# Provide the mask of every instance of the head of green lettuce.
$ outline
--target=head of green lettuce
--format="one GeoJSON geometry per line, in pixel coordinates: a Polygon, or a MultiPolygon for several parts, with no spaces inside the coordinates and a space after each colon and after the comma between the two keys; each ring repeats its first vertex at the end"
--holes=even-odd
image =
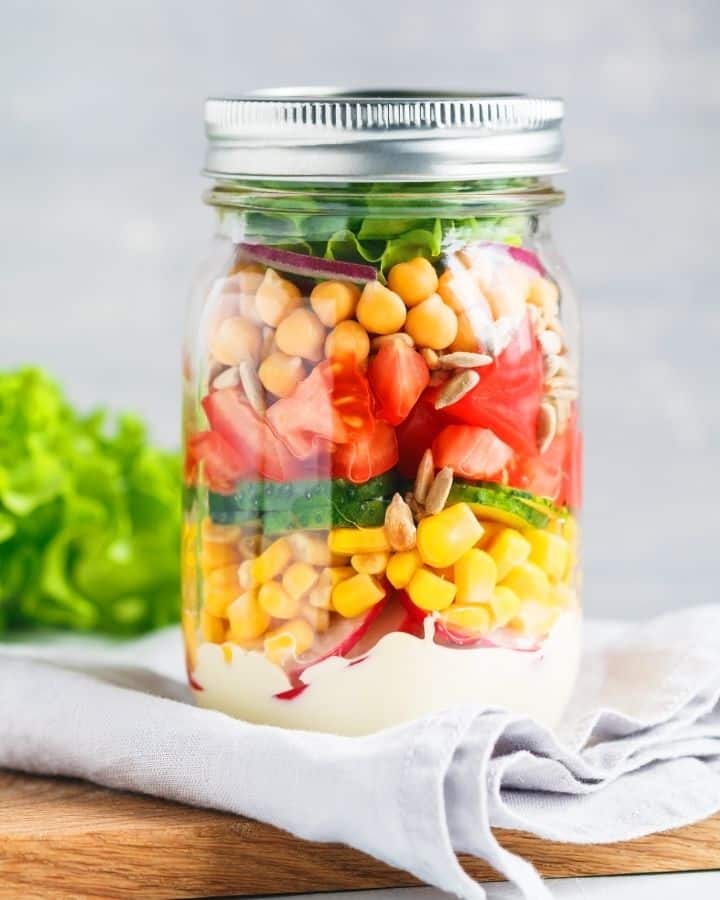
{"type": "Polygon", "coordinates": [[[181,510],[180,465],[178,455],[149,447],[144,424],[134,416],[120,415],[111,424],[102,410],[83,415],[72,408],[55,382],[38,368],[26,368],[0,374],[0,633],[12,628],[55,627],[122,635],[139,633],[177,620],[179,613],[179,537],[181,510]]]}

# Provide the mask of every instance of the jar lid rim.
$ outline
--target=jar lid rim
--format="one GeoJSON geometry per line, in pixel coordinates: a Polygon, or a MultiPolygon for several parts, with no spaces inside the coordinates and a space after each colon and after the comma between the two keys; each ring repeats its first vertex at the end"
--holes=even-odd
{"type": "Polygon", "coordinates": [[[563,102],[560,98],[530,96],[522,94],[393,89],[275,88],[234,97],[211,97],[205,103],[205,129],[208,140],[206,171],[208,175],[295,180],[311,179],[346,180],[422,180],[553,174],[561,170],[563,102]]]}

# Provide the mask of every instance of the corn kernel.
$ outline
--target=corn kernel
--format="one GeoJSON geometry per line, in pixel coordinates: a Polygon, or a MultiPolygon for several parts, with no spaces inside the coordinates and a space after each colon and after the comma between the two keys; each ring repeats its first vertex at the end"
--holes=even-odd
{"type": "Polygon", "coordinates": [[[204,601],[206,610],[214,616],[222,617],[226,616],[228,606],[243,592],[238,577],[237,566],[227,566],[213,570],[206,575],[204,586],[204,601]]]}
{"type": "Polygon", "coordinates": [[[352,555],[350,562],[353,569],[357,572],[372,575],[377,575],[385,572],[389,559],[389,553],[385,552],[375,552],[371,553],[356,554],[352,555]]]}
{"type": "Polygon", "coordinates": [[[562,535],[568,543],[573,548],[577,545],[579,533],[579,528],[577,520],[574,516],[568,514],[562,525],[562,535]]]}
{"type": "Polygon", "coordinates": [[[284,619],[291,619],[297,615],[300,607],[299,599],[292,598],[277,581],[268,581],[259,588],[258,595],[258,601],[261,608],[273,618],[284,619]]]}
{"type": "Polygon", "coordinates": [[[479,604],[487,602],[491,597],[497,578],[497,568],[494,560],[489,554],[482,550],[471,548],[455,563],[454,578],[457,588],[457,603],[462,606],[470,604],[479,604]]]}
{"type": "Polygon", "coordinates": [[[550,578],[558,579],[562,577],[566,570],[568,561],[569,553],[567,542],[561,537],[544,530],[530,529],[524,533],[531,545],[529,560],[543,569],[550,578]]]}
{"type": "Polygon", "coordinates": [[[503,580],[503,585],[514,591],[523,603],[531,601],[542,604],[547,604],[550,599],[550,584],[547,576],[541,568],[532,562],[526,561],[514,567],[503,580]]]}
{"type": "Polygon", "coordinates": [[[481,524],[483,528],[483,534],[476,545],[477,548],[486,550],[492,541],[506,526],[499,522],[488,520],[481,520],[481,524]]]}
{"type": "Polygon", "coordinates": [[[308,592],[307,599],[308,603],[314,607],[327,609],[331,609],[331,596],[333,588],[342,581],[352,577],[356,574],[354,569],[350,567],[341,566],[326,568],[321,572],[317,581],[313,588],[308,592]]]}
{"type": "Polygon", "coordinates": [[[201,523],[201,533],[203,541],[226,543],[235,544],[243,537],[242,527],[238,525],[229,525],[216,523],[208,517],[204,517],[201,523]]]}
{"type": "Polygon", "coordinates": [[[241,588],[244,591],[248,589],[254,585],[253,576],[253,559],[247,559],[240,563],[237,569],[238,581],[241,588]]]}
{"type": "Polygon", "coordinates": [[[547,635],[563,611],[558,607],[530,602],[522,604],[516,614],[508,623],[507,627],[528,636],[537,637],[547,635]]]}
{"type": "Polygon", "coordinates": [[[308,603],[303,603],[301,611],[302,617],[306,619],[316,633],[323,633],[328,630],[330,623],[330,612],[326,609],[313,606],[308,603]]]}
{"type": "Polygon", "coordinates": [[[350,556],[357,554],[383,552],[387,552],[391,549],[383,526],[365,528],[337,528],[330,531],[328,539],[328,545],[331,552],[343,555],[350,556]]]}
{"type": "Polygon", "coordinates": [[[493,614],[493,625],[496,627],[503,627],[509,623],[516,615],[521,605],[520,598],[509,587],[502,585],[497,585],[494,590],[488,604],[493,614]]]}
{"type": "Polygon", "coordinates": [[[342,580],[333,587],[331,600],[332,608],[345,618],[352,618],[362,614],[382,600],[385,595],[384,591],[372,576],[365,574],[356,574],[349,578],[342,580]]]}
{"type": "Polygon", "coordinates": [[[329,566],[331,562],[331,553],[326,539],[302,532],[295,532],[289,535],[287,539],[290,544],[294,559],[315,566],[329,566]]]}
{"type": "Polygon", "coordinates": [[[575,590],[567,585],[562,583],[558,583],[551,586],[549,601],[550,604],[563,609],[575,609],[577,606],[577,594],[575,590]]]}
{"type": "Polygon", "coordinates": [[[417,546],[423,562],[436,568],[442,568],[454,565],[463,554],[473,547],[483,534],[483,529],[468,505],[464,503],[458,503],[420,521],[417,532],[417,546]]]}
{"type": "Polygon", "coordinates": [[[471,634],[481,635],[486,634],[490,631],[493,619],[492,613],[488,607],[480,604],[465,606],[454,603],[441,614],[441,621],[451,630],[455,630],[471,634]]]}
{"type": "Polygon", "coordinates": [[[264,642],[264,648],[265,654],[270,661],[281,666],[293,659],[296,659],[312,646],[314,639],[313,629],[305,619],[293,619],[268,634],[264,642]]]}
{"type": "Polygon", "coordinates": [[[252,563],[251,572],[253,583],[261,584],[278,576],[292,559],[292,552],[290,544],[287,538],[280,538],[275,541],[259,556],[252,563]]]}
{"type": "Polygon", "coordinates": [[[394,588],[399,589],[406,588],[412,577],[422,564],[419,552],[415,548],[413,550],[395,553],[391,556],[386,569],[386,575],[390,583],[394,588]]]}
{"type": "Polygon", "coordinates": [[[353,317],[360,295],[360,289],[355,285],[347,282],[327,281],[316,285],[311,292],[310,301],[313,310],[323,324],[329,327],[333,327],[342,321],[353,317]]]}
{"type": "Polygon", "coordinates": [[[453,582],[442,578],[438,575],[426,568],[419,568],[412,577],[407,588],[408,596],[417,607],[430,612],[444,610],[452,604],[456,593],[456,587],[453,582]]]}
{"type": "Polygon", "coordinates": [[[318,580],[319,574],[313,566],[303,562],[295,562],[288,567],[283,574],[282,579],[283,588],[290,597],[296,600],[301,600],[315,584],[318,580]]]}
{"type": "Polygon", "coordinates": [[[201,629],[204,640],[214,643],[221,643],[225,640],[227,628],[227,623],[225,619],[215,616],[203,609],[201,616],[201,629]]]}
{"type": "Polygon", "coordinates": [[[257,600],[256,592],[251,590],[246,592],[236,599],[228,608],[227,612],[230,625],[230,631],[231,637],[241,641],[251,640],[258,637],[264,633],[270,625],[271,617],[260,606],[257,600]]]}
{"type": "Polygon", "coordinates": [[[496,563],[498,580],[503,580],[513,567],[527,560],[531,549],[529,541],[515,529],[505,528],[491,541],[488,551],[496,563]]]}
{"type": "Polygon", "coordinates": [[[215,569],[239,563],[240,559],[240,555],[236,546],[230,543],[212,542],[203,542],[201,550],[201,561],[203,572],[207,573],[215,569]]]}
{"type": "Polygon", "coordinates": [[[414,306],[424,300],[437,290],[438,282],[438,277],[434,268],[430,262],[423,257],[418,257],[409,261],[396,264],[390,270],[388,274],[388,284],[391,290],[396,292],[402,299],[408,307],[414,306]]]}

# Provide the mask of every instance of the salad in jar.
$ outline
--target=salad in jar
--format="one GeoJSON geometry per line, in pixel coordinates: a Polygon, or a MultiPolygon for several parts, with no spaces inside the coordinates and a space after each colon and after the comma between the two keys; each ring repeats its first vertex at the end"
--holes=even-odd
{"type": "MultiPolygon", "coordinates": [[[[393,216],[387,185],[363,185],[360,209],[322,201],[299,214],[284,191],[281,210],[267,203],[261,213],[235,186],[219,187],[221,263],[203,285],[187,354],[185,378],[185,520],[183,544],[183,620],[190,682],[199,703],[253,722],[347,734],[365,734],[458,703],[504,706],[553,725],[570,695],[579,655],[578,540],[582,442],[578,404],[577,359],[565,320],[570,300],[536,212],[458,218],[454,210],[393,216]]],[[[396,206],[418,186],[393,185],[396,206]]],[[[495,195],[509,186],[495,182],[472,187],[495,195]]]]}

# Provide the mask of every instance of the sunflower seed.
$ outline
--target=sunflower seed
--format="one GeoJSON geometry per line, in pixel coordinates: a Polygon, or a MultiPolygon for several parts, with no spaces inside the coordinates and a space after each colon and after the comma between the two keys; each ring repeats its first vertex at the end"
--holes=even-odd
{"type": "Polygon", "coordinates": [[[266,406],[265,395],[254,366],[250,361],[242,361],[238,368],[241,383],[250,404],[257,413],[262,416],[266,410],[266,406]]]}
{"type": "Polygon", "coordinates": [[[385,531],[389,544],[394,551],[401,552],[413,549],[416,544],[416,528],[412,511],[409,506],[399,493],[396,493],[387,509],[385,517],[385,531]]]}
{"type": "Polygon", "coordinates": [[[226,388],[235,387],[240,384],[240,377],[238,369],[235,367],[231,367],[226,369],[216,376],[212,382],[212,388],[219,390],[226,388]]]}
{"type": "Polygon", "coordinates": [[[561,372],[565,364],[561,355],[550,354],[543,357],[543,366],[546,383],[548,381],[561,372]]]}
{"type": "Polygon", "coordinates": [[[445,467],[439,471],[428,491],[424,505],[426,514],[433,515],[440,512],[444,507],[453,484],[453,470],[449,467],[445,467]]]}
{"type": "Polygon", "coordinates": [[[275,329],[268,326],[264,326],[262,332],[263,343],[262,346],[261,357],[264,359],[276,349],[275,342],[275,329]]]}
{"type": "Polygon", "coordinates": [[[558,420],[558,415],[555,406],[551,403],[543,401],[540,407],[537,423],[537,443],[540,454],[545,452],[552,442],[557,432],[558,420]]]}
{"type": "Polygon", "coordinates": [[[489,365],[493,362],[493,358],[486,354],[459,351],[441,355],[438,359],[439,367],[444,369],[469,368],[481,367],[489,365]]]}
{"type": "Polygon", "coordinates": [[[439,357],[436,351],[430,348],[422,348],[421,354],[426,363],[431,370],[438,368],[439,357]]]}
{"type": "Polygon", "coordinates": [[[559,335],[554,331],[547,329],[540,333],[537,338],[544,355],[559,355],[563,348],[563,342],[559,335]]]}
{"type": "Polygon", "coordinates": [[[453,404],[462,398],[476,386],[480,380],[480,376],[474,369],[470,369],[461,372],[449,379],[440,392],[435,402],[435,409],[441,409],[453,404]]]}
{"type": "Polygon", "coordinates": [[[413,494],[418,503],[422,504],[426,498],[434,477],[434,463],[432,450],[428,447],[423,454],[418,467],[414,484],[413,494]]]}
{"type": "Polygon", "coordinates": [[[410,335],[404,332],[395,333],[384,335],[379,335],[372,339],[371,346],[373,350],[379,350],[381,346],[397,341],[405,344],[410,347],[414,347],[414,340],[410,335]]]}

